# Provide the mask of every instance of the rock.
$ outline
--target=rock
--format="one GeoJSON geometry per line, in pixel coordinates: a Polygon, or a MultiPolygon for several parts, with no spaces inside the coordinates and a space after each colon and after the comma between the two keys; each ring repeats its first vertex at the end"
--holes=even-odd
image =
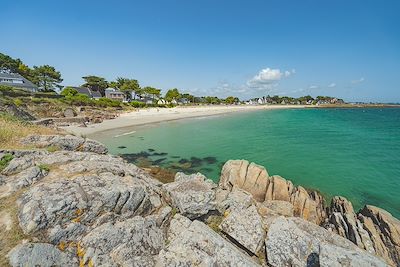
{"type": "Polygon", "coordinates": [[[233,191],[224,190],[223,195],[224,193],[224,197],[220,196],[219,195],[220,199],[218,199],[218,194],[219,192],[221,195],[221,190],[217,190],[217,206],[220,213],[222,214],[227,210],[240,210],[248,208],[250,205],[255,204],[255,202],[251,194],[243,190],[236,187],[231,190],[233,191]]]}
{"type": "Polygon", "coordinates": [[[10,175],[15,174],[30,167],[34,165],[34,156],[30,155],[27,155],[20,158],[13,158],[5,168],[3,169],[2,174],[6,175],[10,175]]]}
{"type": "Polygon", "coordinates": [[[83,261],[84,264],[91,262],[95,266],[154,266],[157,255],[164,246],[164,237],[161,229],[157,227],[155,220],[138,216],[121,222],[111,223],[106,223],[94,229],[82,239],[81,246],[84,252],[83,261]]]}
{"type": "Polygon", "coordinates": [[[199,173],[191,175],[186,175],[182,173],[177,173],[174,182],[163,185],[164,196],[171,206],[177,208],[181,213],[189,218],[194,219],[206,214],[211,210],[216,210],[215,196],[215,192],[213,189],[217,186],[210,180],[209,180],[203,175],[199,173]]]}
{"type": "Polygon", "coordinates": [[[318,224],[322,223],[326,217],[324,202],[323,197],[315,191],[309,193],[302,187],[294,187],[292,183],[281,177],[276,175],[269,177],[265,168],[255,164],[244,160],[231,160],[226,162],[222,170],[219,185],[222,189],[231,190],[235,187],[240,188],[252,194],[253,197],[256,201],[261,202],[275,200],[290,202],[294,205],[294,215],[318,224]]]}
{"type": "Polygon", "coordinates": [[[373,254],[375,254],[375,250],[372,242],[368,233],[364,228],[362,224],[358,219],[354,211],[352,204],[346,198],[337,196],[332,199],[330,209],[330,214],[329,221],[334,227],[335,232],[344,237],[348,239],[361,248],[364,249],[373,254]]]}
{"type": "Polygon", "coordinates": [[[346,266],[386,266],[386,264],[378,258],[359,248],[348,240],[328,231],[325,229],[314,224],[299,218],[290,218],[278,217],[271,225],[268,231],[266,242],[266,247],[268,263],[274,266],[331,266],[329,265],[322,265],[322,263],[335,264],[341,262],[346,266]],[[323,252],[322,262],[320,255],[321,251],[323,252]],[[349,261],[352,265],[345,265],[349,261]],[[343,250],[347,253],[342,254],[343,250]]]}
{"type": "Polygon", "coordinates": [[[375,257],[366,253],[360,253],[330,244],[321,244],[319,252],[319,262],[320,266],[334,267],[351,266],[375,267],[382,266],[387,266],[385,263],[379,260],[375,257]]]}
{"type": "Polygon", "coordinates": [[[37,166],[33,166],[23,171],[11,178],[12,182],[14,185],[15,190],[25,187],[26,187],[36,182],[46,176],[48,172],[47,171],[42,169],[37,166]]]}
{"type": "Polygon", "coordinates": [[[280,215],[288,217],[293,217],[294,215],[294,209],[293,205],[289,202],[278,200],[269,200],[271,201],[266,201],[262,203],[258,203],[257,206],[259,214],[265,217],[270,216],[276,215],[280,215]]]}
{"type": "Polygon", "coordinates": [[[265,194],[269,182],[268,178],[268,174],[265,168],[254,163],[250,163],[244,160],[228,160],[224,165],[222,170],[219,184],[221,188],[231,190],[234,185],[252,194],[255,200],[262,202],[265,198],[265,194]]]}
{"type": "Polygon", "coordinates": [[[33,233],[39,230],[54,228],[58,225],[63,226],[71,222],[79,222],[86,225],[93,223],[99,214],[105,212],[111,212],[119,215],[123,218],[128,218],[135,215],[148,214],[154,209],[149,199],[149,195],[154,194],[150,189],[142,180],[129,176],[122,177],[116,176],[110,173],[103,173],[99,175],[81,175],[74,178],[64,179],[60,178],[56,181],[33,186],[26,192],[22,195],[19,206],[19,212],[18,216],[20,225],[25,234],[33,233]]]}
{"type": "Polygon", "coordinates": [[[31,135],[21,140],[21,143],[28,145],[34,145],[38,147],[47,147],[54,146],[59,148],[62,150],[75,151],[77,150],[85,152],[92,152],[101,154],[105,154],[108,151],[106,147],[100,143],[96,141],[70,135],[60,136],[62,135],[31,135]]]}
{"type": "Polygon", "coordinates": [[[70,108],[66,108],[63,113],[64,117],[70,118],[71,117],[75,117],[77,115],[74,109],[70,108]]]}
{"type": "Polygon", "coordinates": [[[392,216],[389,212],[371,205],[367,205],[358,213],[358,218],[362,224],[363,228],[367,231],[372,242],[375,250],[376,255],[380,256],[384,259],[391,265],[396,266],[400,266],[400,221],[392,216]]]}
{"type": "Polygon", "coordinates": [[[303,187],[299,186],[294,189],[292,194],[290,198],[290,202],[293,203],[294,209],[294,215],[302,218],[319,225],[324,221],[326,216],[323,197],[318,193],[314,191],[309,194],[303,187]]]}
{"type": "Polygon", "coordinates": [[[88,139],[87,138],[80,148],[80,151],[87,152],[91,152],[99,154],[106,154],[108,151],[108,149],[102,144],[94,140],[88,139]]]}
{"type": "Polygon", "coordinates": [[[175,214],[174,220],[175,219],[183,222],[177,225],[171,222],[171,228],[175,235],[171,235],[172,239],[169,240],[169,244],[160,252],[158,257],[157,266],[259,266],[258,264],[232,244],[230,243],[208,227],[204,223],[197,221],[190,222],[175,214]]]}
{"type": "Polygon", "coordinates": [[[252,205],[246,209],[240,210],[235,210],[230,213],[222,222],[219,227],[221,230],[232,238],[247,250],[256,255],[261,251],[265,237],[265,231],[263,228],[263,224],[261,216],[258,214],[257,209],[254,205],[252,205]]]}
{"type": "Polygon", "coordinates": [[[29,267],[44,266],[78,266],[78,260],[70,254],[61,251],[54,246],[50,244],[42,243],[25,243],[27,244],[22,244],[15,247],[9,252],[8,256],[10,265],[16,267],[24,266],[29,267]]]}

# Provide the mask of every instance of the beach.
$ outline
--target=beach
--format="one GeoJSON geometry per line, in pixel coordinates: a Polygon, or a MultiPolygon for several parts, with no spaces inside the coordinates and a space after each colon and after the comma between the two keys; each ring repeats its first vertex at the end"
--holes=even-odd
{"type": "Polygon", "coordinates": [[[131,112],[123,113],[117,118],[110,120],[106,120],[97,124],[90,124],[85,127],[74,125],[63,127],[61,128],[68,132],[77,135],[84,135],[86,136],[105,131],[121,128],[143,125],[175,120],[199,117],[205,117],[237,112],[246,112],[259,110],[278,109],[303,108],[306,106],[300,105],[275,105],[271,106],[263,105],[252,106],[248,105],[247,106],[241,105],[232,105],[230,106],[202,106],[180,107],[180,106],[173,108],[152,108],[140,109],[131,112]]]}

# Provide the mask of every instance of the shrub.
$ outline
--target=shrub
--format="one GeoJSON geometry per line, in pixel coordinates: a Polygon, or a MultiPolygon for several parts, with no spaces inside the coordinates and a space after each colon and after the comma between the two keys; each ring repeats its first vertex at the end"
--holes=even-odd
{"type": "Polygon", "coordinates": [[[22,105],[23,103],[23,102],[20,98],[16,98],[15,100],[14,98],[14,104],[18,107],[22,105]]]}
{"type": "Polygon", "coordinates": [[[89,96],[88,96],[84,94],[78,94],[74,95],[67,95],[65,98],[65,100],[69,103],[73,105],[93,105],[93,100],[90,99],[89,96]]]}
{"type": "Polygon", "coordinates": [[[14,87],[6,85],[0,85],[0,91],[14,91],[14,87]]]}
{"type": "Polygon", "coordinates": [[[14,157],[10,154],[5,154],[0,160],[0,171],[1,171],[5,168],[6,168],[9,163],[13,158],[14,157]]]}
{"type": "Polygon", "coordinates": [[[48,165],[44,164],[42,164],[38,165],[38,166],[41,171],[49,172],[50,171],[50,167],[48,165]]]}
{"type": "Polygon", "coordinates": [[[136,108],[142,108],[146,106],[146,104],[142,102],[137,101],[133,101],[129,104],[132,104],[130,105],[136,108]]]}
{"type": "Polygon", "coordinates": [[[104,107],[119,107],[121,106],[121,102],[117,100],[113,100],[108,98],[103,97],[101,98],[100,98],[96,101],[95,102],[97,106],[104,107]]]}

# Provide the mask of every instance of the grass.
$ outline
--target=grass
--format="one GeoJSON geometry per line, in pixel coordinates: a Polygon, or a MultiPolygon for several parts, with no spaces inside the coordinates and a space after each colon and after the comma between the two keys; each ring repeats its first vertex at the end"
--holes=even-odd
{"type": "Polygon", "coordinates": [[[50,171],[50,167],[48,165],[44,164],[40,164],[39,166],[38,164],[39,169],[43,171],[49,172],[50,171]]]}
{"type": "Polygon", "coordinates": [[[8,114],[4,113],[0,113],[0,148],[5,149],[17,149],[28,148],[19,142],[20,139],[29,135],[34,134],[46,135],[60,133],[60,132],[54,129],[41,126],[35,125],[29,122],[21,120],[8,114]]]}
{"type": "Polygon", "coordinates": [[[13,158],[14,157],[10,154],[5,154],[0,160],[0,172],[6,167],[13,158]]]}
{"type": "Polygon", "coordinates": [[[0,266],[9,266],[8,260],[6,256],[11,249],[21,242],[20,241],[29,237],[25,236],[18,224],[18,220],[17,215],[18,210],[16,204],[17,199],[19,198],[23,191],[24,190],[19,191],[14,193],[8,197],[1,199],[0,204],[0,210],[9,214],[12,220],[12,229],[7,231],[5,227],[0,227],[0,266]]]}

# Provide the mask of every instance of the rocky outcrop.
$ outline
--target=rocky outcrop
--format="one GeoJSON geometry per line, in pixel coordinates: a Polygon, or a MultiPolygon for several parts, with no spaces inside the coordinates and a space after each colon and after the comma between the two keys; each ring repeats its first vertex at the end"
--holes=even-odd
{"type": "Polygon", "coordinates": [[[222,170],[219,184],[221,188],[230,190],[235,187],[240,188],[252,194],[256,201],[261,202],[275,200],[290,202],[294,205],[294,214],[307,220],[318,224],[322,223],[326,217],[323,197],[317,192],[313,191],[309,193],[302,186],[294,187],[292,183],[279,176],[268,176],[268,172],[263,167],[245,160],[231,160],[226,162],[222,170]]]}
{"type": "Polygon", "coordinates": [[[170,205],[177,208],[182,214],[191,219],[194,219],[206,214],[211,210],[216,210],[215,194],[215,190],[216,185],[210,180],[209,180],[203,175],[199,173],[190,175],[186,175],[178,172],[175,177],[175,181],[164,185],[163,188],[165,198],[170,205]]]}
{"type": "Polygon", "coordinates": [[[288,218],[280,217],[273,222],[268,231],[266,242],[266,251],[268,262],[273,266],[377,266],[387,266],[384,262],[365,251],[360,249],[348,240],[330,232],[314,224],[298,218],[288,218]]]}
{"type": "Polygon", "coordinates": [[[252,205],[246,209],[239,210],[237,209],[230,212],[228,216],[223,220],[219,227],[223,232],[238,243],[244,248],[249,251],[253,254],[259,254],[263,246],[263,242],[265,238],[265,231],[263,228],[263,224],[262,219],[254,205],[252,205]]]}
{"type": "Polygon", "coordinates": [[[331,229],[338,234],[348,239],[361,248],[384,259],[390,264],[394,266],[400,266],[400,221],[395,218],[388,212],[373,206],[367,205],[359,212],[355,214],[352,204],[348,200],[343,197],[334,197],[331,201],[329,223],[325,226],[331,229]]]}
{"type": "Polygon", "coordinates": [[[37,147],[56,147],[62,150],[78,151],[99,153],[100,154],[104,154],[108,151],[106,147],[100,143],[96,141],[75,136],[69,135],[64,136],[56,135],[32,135],[23,139],[21,142],[26,145],[33,145],[37,147]]]}
{"type": "Polygon", "coordinates": [[[343,198],[334,198],[326,216],[323,197],[315,191],[310,192],[278,176],[269,176],[264,167],[244,161],[229,161],[224,165],[219,186],[200,173],[189,175],[177,173],[173,182],[164,184],[152,178],[148,173],[116,156],[107,155],[97,142],[71,136],[38,136],[25,139],[35,146],[55,146],[63,150],[52,152],[48,149],[18,151],[0,150],[2,154],[12,154],[13,158],[1,173],[0,200],[11,206],[0,212],[0,223],[8,232],[0,237],[0,244],[7,244],[7,238],[19,238],[20,243],[8,253],[8,262],[14,266],[216,266],[317,266],[386,266],[381,259],[394,266],[399,263],[399,222],[386,212],[370,205],[356,215],[349,202],[343,198]],[[327,216],[327,221],[323,224],[329,231],[317,225],[327,216]]]}
{"type": "Polygon", "coordinates": [[[169,244],[160,252],[157,266],[260,266],[247,255],[228,241],[216,233],[203,223],[199,221],[192,221],[177,214],[171,222],[170,227],[172,234],[170,234],[169,244]]]}
{"type": "Polygon", "coordinates": [[[43,243],[25,243],[17,246],[10,251],[9,255],[10,266],[24,266],[28,267],[45,266],[69,266],[78,265],[78,261],[76,257],[68,253],[64,253],[51,244],[43,243]]]}

